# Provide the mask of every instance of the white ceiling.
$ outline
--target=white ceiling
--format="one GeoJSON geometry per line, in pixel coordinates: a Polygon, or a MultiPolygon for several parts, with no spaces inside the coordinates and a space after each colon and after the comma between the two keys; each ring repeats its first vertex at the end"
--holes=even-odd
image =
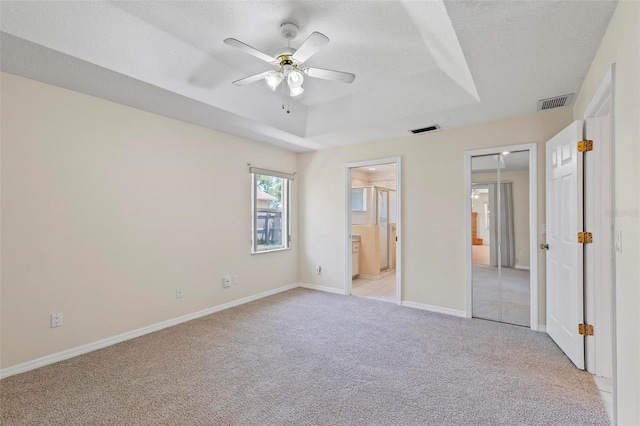
{"type": "Polygon", "coordinates": [[[411,129],[437,124],[446,128],[534,113],[539,99],[578,92],[616,5],[613,1],[226,1],[121,1],[116,2],[0,1],[1,63],[3,71],[54,84],[166,116],[298,151],[304,151],[405,135],[411,129]],[[290,115],[281,109],[281,93],[270,91],[262,81],[238,88],[231,81],[270,69],[269,65],[221,42],[231,36],[272,55],[287,42],[278,34],[281,22],[295,22],[301,30],[291,47],[298,47],[311,32],[320,31],[332,40],[305,64],[355,73],[356,81],[350,85],[307,77],[303,98],[292,101],[290,115]]]}

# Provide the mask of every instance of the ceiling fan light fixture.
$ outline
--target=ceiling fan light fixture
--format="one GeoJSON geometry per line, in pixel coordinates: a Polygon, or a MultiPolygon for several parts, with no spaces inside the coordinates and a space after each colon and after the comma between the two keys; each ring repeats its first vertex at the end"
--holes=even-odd
{"type": "Polygon", "coordinates": [[[304,88],[300,87],[290,87],[290,96],[292,97],[296,97],[300,95],[304,92],[304,88]]]}
{"type": "Polygon", "coordinates": [[[296,89],[301,87],[304,81],[303,73],[295,69],[293,69],[289,71],[287,79],[288,79],[288,84],[291,89],[296,89]]]}
{"type": "Polygon", "coordinates": [[[271,90],[275,91],[282,81],[283,81],[284,77],[282,73],[278,71],[277,71],[270,74],[265,77],[265,80],[267,84],[271,90]]]}

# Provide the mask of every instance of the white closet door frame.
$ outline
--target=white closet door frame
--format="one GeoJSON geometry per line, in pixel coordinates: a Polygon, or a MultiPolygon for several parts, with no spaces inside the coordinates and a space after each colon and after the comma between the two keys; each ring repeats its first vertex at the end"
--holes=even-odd
{"type": "Polygon", "coordinates": [[[471,229],[471,215],[472,209],[470,196],[471,190],[471,163],[472,157],[499,154],[506,151],[529,151],[529,207],[530,211],[529,218],[530,242],[530,328],[535,331],[541,331],[538,322],[538,238],[537,225],[538,221],[537,184],[537,172],[538,156],[536,143],[522,144],[465,151],[465,224],[466,276],[466,318],[472,318],[472,252],[471,229]]]}

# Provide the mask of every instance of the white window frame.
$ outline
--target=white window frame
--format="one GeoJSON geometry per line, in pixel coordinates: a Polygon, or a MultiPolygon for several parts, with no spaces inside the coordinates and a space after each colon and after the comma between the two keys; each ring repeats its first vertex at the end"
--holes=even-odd
{"type": "Polygon", "coordinates": [[[253,167],[250,167],[251,181],[251,254],[257,254],[270,253],[279,251],[290,250],[291,246],[290,221],[290,205],[291,183],[294,179],[294,175],[292,174],[253,167]],[[282,242],[283,244],[272,249],[258,249],[258,223],[257,175],[264,175],[283,179],[282,198],[282,216],[281,220],[282,224],[282,242]]]}

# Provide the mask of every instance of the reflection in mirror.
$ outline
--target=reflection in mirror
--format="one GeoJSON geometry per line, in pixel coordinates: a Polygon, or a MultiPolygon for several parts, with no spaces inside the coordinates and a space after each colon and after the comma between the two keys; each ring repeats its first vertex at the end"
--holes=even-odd
{"type": "Polygon", "coordinates": [[[473,317],[501,321],[501,293],[497,265],[493,264],[498,260],[494,253],[498,251],[497,237],[493,235],[496,231],[496,214],[495,206],[490,203],[489,184],[484,182],[498,183],[499,155],[472,157],[472,184],[471,188],[472,222],[472,253],[473,267],[472,271],[473,305],[473,317]],[[487,207],[485,212],[485,202],[487,207]]]}
{"type": "Polygon", "coordinates": [[[474,317],[528,326],[530,321],[529,226],[529,151],[522,151],[475,157],[472,158],[471,192],[472,210],[472,251],[473,255],[472,278],[472,312],[474,317]]]}

